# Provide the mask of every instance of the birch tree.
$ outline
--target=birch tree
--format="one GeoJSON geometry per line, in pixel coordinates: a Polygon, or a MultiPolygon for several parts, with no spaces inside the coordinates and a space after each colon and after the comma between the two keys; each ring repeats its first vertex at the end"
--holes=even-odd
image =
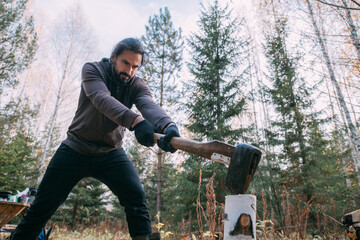
{"type": "MultiPolygon", "coordinates": [[[[314,13],[312,4],[310,0],[306,0],[307,7],[309,12],[309,16],[320,48],[328,71],[329,76],[333,85],[336,90],[337,96],[346,119],[347,126],[349,130],[351,139],[354,146],[354,150],[357,155],[353,158],[355,171],[359,173],[360,161],[359,157],[360,147],[360,142],[359,137],[357,134],[355,126],[351,118],[349,110],[347,105],[345,101],[343,93],[335,74],[334,68],[329,55],[326,44],[324,40],[319,27],[316,21],[315,15],[314,13]]],[[[359,181],[360,183],[360,178],[359,181]]]]}
{"type": "MultiPolygon", "coordinates": [[[[57,19],[53,26],[53,30],[49,42],[49,52],[48,59],[51,66],[51,71],[54,78],[53,88],[54,92],[53,107],[47,111],[49,113],[48,126],[45,135],[45,139],[43,147],[43,153],[39,165],[39,174],[43,172],[45,161],[48,155],[49,149],[56,124],[60,121],[59,114],[61,113],[62,121],[68,123],[72,116],[68,111],[69,109],[74,110],[76,106],[79,86],[80,81],[78,81],[82,66],[90,57],[96,53],[96,49],[94,40],[95,38],[91,30],[87,24],[79,6],[75,6],[64,11],[57,19]],[[68,116],[65,120],[62,116],[68,116]]],[[[41,176],[38,180],[40,183],[41,176]]]]}
{"type": "MultiPolygon", "coordinates": [[[[344,58],[344,63],[342,64],[345,69],[347,74],[344,78],[344,87],[346,91],[348,102],[353,115],[354,125],[358,126],[357,110],[358,104],[359,98],[352,96],[358,96],[359,92],[358,82],[359,78],[360,68],[360,40],[358,35],[359,27],[357,23],[359,20],[359,11],[352,10],[355,4],[350,2],[350,3],[344,0],[340,1],[343,7],[333,7],[339,17],[342,21],[346,33],[343,41],[344,43],[344,48],[343,52],[344,58]]],[[[359,136],[359,131],[357,131],[357,132],[359,136]]]]}
{"type": "Polygon", "coordinates": [[[344,4],[345,1],[344,0],[340,0],[342,1],[344,5],[335,1],[336,2],[329,0],[316,0],[317,2],[330,6],[338,8],[341,8],[351,10],[360,10],[360,1],[350,0],[349,2],[353,3],[355,5],[352,7],[350,7],[344,4]]]}
{"type": "Polygon", "coordinates": [[[360,68],[359,69],[360,57],[360,42],[358,34],[359,27],[357,23],[359,20],[359,11],[354,10],[355,5],[352,1],[338,0],[334,0],[332,5],[324,4],[319,4],[320,10],[328,12],[328,14],[335,12],[334,16],[337,16],[336,20],[339,22],[333,24],[340,26],[332,29],[337,29],[337,31],[331,34],[331,38],[337,39],[338,44],[338,49],[331,50],[334,56],[334,50],[338,52],[337,55],[340,56],[338,60],[333,59],[338,68],[337,75],[339,79],[342,78],[342,83],[340,82],[344,94],[350,111],[352,112],[354,125],[358,125],[357,120],[357,108],[356,103],[360,99],[356,96],[359,94],[359,89],[358,84],[360,68]]]}
{"type": "Polygon", "coordinates": [[[345,0],[341,0],[342,4],[343,4],[347,22],[348,28],[350,32],[350,36],[353,44],[356,50],[357,56],[357,61],[360,62],[360,42],[357,32],[358,34],[358,27],[355,25],[351,12],[347,3],[345,0]]]}

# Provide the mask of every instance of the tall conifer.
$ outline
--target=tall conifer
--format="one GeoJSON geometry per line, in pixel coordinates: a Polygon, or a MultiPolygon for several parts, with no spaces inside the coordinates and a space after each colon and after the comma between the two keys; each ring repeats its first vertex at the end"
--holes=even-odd
{"type": "MultiPolygon", "coordinates": [[[[243,129],[236,126],[235,118],[244,113],[245,101],[243,87],[246,77],[246,72],[242,65],[242,61],[246,58],[245,49],[248,43],[246,39],[240,35],[239,31],[244,23],[236,18],[233,18],[228,6],[223,7],[215,0],[207,6],[202,5],[202,11],[198,23],[199,31],[191,34],[188,42],[190,53],[190,60],[188,67],[193,78],[188,81],[186,91],[186,108],[189,114],[189,121],[186,126],[193,138],[202,141],[218,139],[233,144],[244,140],[243,129]]],[[[200,168],[202,172],[202,178],[201,197],[205,195],[205,186],[211,176],[215,173],[214,188],[218,203],[224,202],[226,191],[224,185],[226,173],[225,165],[189,155],[182,165],[183,170],[178,192],[181,202],[181,209],[182,215],[196,219],[196,214],[195,210],[200,168]]],[[[202,199],[201,203],[206,203],[206,199],[202,199]]]]}
{"type": "MultiPolygon", "coordinates": [[[[149,18],[148,25],[145,26],[146,32],[142,39],[146,49],[149,54],[149,61],[142,71],[143,77],[148,83],[152,91],[154,98],[158,104],[168,112],[173,113],[175,108],[174,104],[176,97],[177,88],[176,78],[181,68],[182,62],[182,54],[183,42],[181,34],[181,29],[174,28],[170,12],[167,7],[160,9],[160,13],[149,18]]],[[[152,178],[157,184],[152,186],[156,188],[156,211],[167,211],[168,207],[166,207],[170,201],[163,196],[169,191],[167,177],[169,171],[173,171],[172,165],[167,162],[166,156],[159,147],[156,153],[156,169],[154,169],[152,178]]],[[[149,200],[154,200],[149,191],[149,200]]],[[[174,122],[177,115],[172,114],[174,122]]]]}
{"type": "MultiPolygon", "coordinates": [[[[346,186],[342,174],[342,169],[339,159],[344,157],[344,153],[334,146],[327,138],[322,127],[327,119],[321,118],[321,111],[317,110],[312,95],[313,86],[298,74],[298,59],[292,57],[286,45],[287,35],[286,19],[277,19],[273,34],[267,35],[266,54],[269,65],[269,72],[268,79],[271,85],[264,88],[269,97],[269,101],[274,107],[274,117],[271,121],[271,130],[266,130],[269,143],[275,151],[269,161],[269,174],[264,173],[262,177],[263,187],[263,193],[270,197],[270,204],[275,211],[280,223],[284,218],[280,215],[285,214],[280,202],[286,198],[283,194],[284,189],[289,192],[299,194],[303,203],[314,201],[318,204],[329,204],[329,200],[335,197],[339,188],[346,186]],[[324,184],[331,182],[332,187],[324,188],[324,184]],[[266,194],[267,191],[273,192],[266,194]]],[[[309,222],[315,224],[314,214],[310,214],[309,222]]],[[[296,204],[294,199],[293,205],[296,204]]]]}
{"type": "Polygon", "coordinates": [[[37,36],[34,27],[33,17],[25,13],[28,2],[28,0],[7,0],[0,2],[0,190],[10,190],[16,193],[16,190],[23,190],[27,187],[34,187],[33,181],[36,174],[35,170],[36,164],[36,144],[34,135],[31,131],[34,120],[38,113],[36,108],[30,106],[28,99],[22,98],[1,98],[4,96],[8,97],[19,81],[18,77],[29,65],[33,59],[37,46],[37,36]]]}

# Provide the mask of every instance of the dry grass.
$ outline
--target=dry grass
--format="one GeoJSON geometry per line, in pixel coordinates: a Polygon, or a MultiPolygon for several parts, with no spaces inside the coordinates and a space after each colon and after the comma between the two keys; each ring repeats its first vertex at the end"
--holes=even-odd
{"type": "Polygon", "coordinates": [[[107,232],[109,231],[104,231],[94,228],[87,228],[80,232],[81,231],[68,231],[67,229],[63,229],[55,228],[51,235],[50,239],[55,240],[131,240],[130,236],[126,233],[119,232],[115,233],[107,232]]]}
{"type": "MultiPolygon", "coordinates": [[[[261,200],[263,206],[262,217],[257,216],[257,240],[343,240],[348,239],[346,235],[345,230],[331,222],[330,216],[324,214],[330,211],[335,217],[336,207],[332,200],[330,206],[321,206],[316,212],[316,230],[322,235],[312,236],[307,234],[309,228],[308,223],[310,210],[313,206],[313,200],[303,202],[297,194],[290,195],[285,188],[283,193],[284,198],[282,202],[282,224],[275,220],[274,215],[274,210],[270,208],[264,195],[261,200]],[[293,200],[291,203],[290,198],[293,200]]],[[[224,228],[223,224],[224,214],[224,205],[217,202],[213,185],[215,174],[211,177],[206,187],[206,210],[202,207],[200,189],[202,182],[202,172],[200,171],[198,194],[196,203],[198,231],[193,233],[190,228],[192,220],[190,215],[188,220],[183,219],[179,226],[180,231],[175,233],[165,231],[167,227],[172,224],[171,222],[159,223],[154,226],[154,230],[161,232],[161,240],[222,240],[224,228]]],[[[106,221],[104,223],[94,224],[94,226],[81,229],[71,230],[63,226],[55,226],[51,234],[50,239],[55,240],[131,240],[126,227],[122,223],[112,224],[106,221]]],[[[9,234],[0,233],[0,240],[3,240],[9,234]]],[[[160,212],[157,217],[160,219],[160,212]]]]}
{"type": "MultiPolygon", "coordinates": [[[[262,194],[262,200],[263,210],[261,219],[257,215],[257,239],[271,240],[275,239],[302,240],[310,240],[314,239],[323,240],[347,240],[345,227],[342,227],[330,220],[330,216],[327,215],[328,206],[320,206],[316,212],[316,220],[317,232],[322,234],[313,236],[308,234],[309,230],[309,223],[308,223],[310,211],[314,204],[313,200],[311,199],[305,202],[301,200],[298,194],[294,193],[293,194],[292,198],[296,204],[292,204],[290,200],[290,194],[284,187],[283,194],[285,199],[281,202],[282,210],[282,224],[275,220],[273,209],[271,209],[271,215],[268,214],[268,205],[265,197],[262,194]]],[[[330,208],[334,217],[335,217],[335,204],[331,201],[330,208]]]]}

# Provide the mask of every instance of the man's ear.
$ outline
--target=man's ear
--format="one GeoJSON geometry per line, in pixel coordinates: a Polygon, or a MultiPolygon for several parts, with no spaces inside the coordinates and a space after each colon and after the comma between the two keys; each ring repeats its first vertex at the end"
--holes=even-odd
{"type": "Polygon", "coordinates": [[[112,57],[110,60],[111,63],[115,63],[116,61],[116,57],[112,57]]]}

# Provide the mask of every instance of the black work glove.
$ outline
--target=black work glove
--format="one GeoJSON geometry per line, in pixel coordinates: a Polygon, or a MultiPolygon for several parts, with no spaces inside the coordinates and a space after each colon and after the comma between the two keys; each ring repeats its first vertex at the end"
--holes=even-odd
{"type": "Polygon", "coordinates": [[[137,140],[140,144],[144,146],[149,147],[154,145],[154,138],[155,126],[148,121],[147,120],[143,120],[135,125],[133,128],[134,131],[135,129],[135,135],[137,140]]]}
{"type": "Polygon", "coordinates": [[[172,137],[180,137],[179,131],[176,125],[173,124],[168,127],[165,132],[165,136],[157,140],[157,145],[164,151],[173,153],[178,150],[176,149],[171,146],[170,141],[172,137]]]}

